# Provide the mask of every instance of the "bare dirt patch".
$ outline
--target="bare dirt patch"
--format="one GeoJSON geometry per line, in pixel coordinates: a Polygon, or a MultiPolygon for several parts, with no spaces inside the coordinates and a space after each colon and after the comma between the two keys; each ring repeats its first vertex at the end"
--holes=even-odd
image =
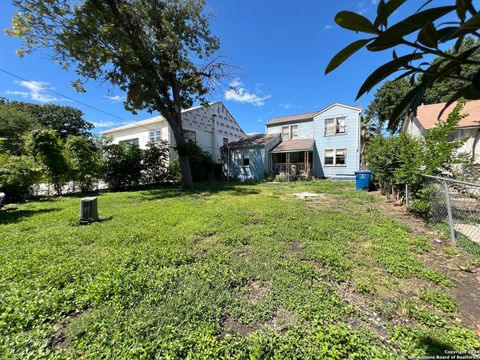
{"type": "Polygon", "coordinates": [[[266,287],[261,284],[260,282],[254,281],[248,287],[247,299],[253,303],[255,303],[259,300],[265,297],[269,294],[270,290],[266,287]]]}
{"type": "Polygon", "coordinates": [[[69,315],[64,319],[58,323],[57,327],[58,327],[57,331],[50,337],[49,342],[50,347],[54,349],[66,349],[70,346],[70,342],[67,335],[67,328],[69,324],[73,319],[83,315],[86,312],[83,310],[78,310],[78,309],[69,315]]]}

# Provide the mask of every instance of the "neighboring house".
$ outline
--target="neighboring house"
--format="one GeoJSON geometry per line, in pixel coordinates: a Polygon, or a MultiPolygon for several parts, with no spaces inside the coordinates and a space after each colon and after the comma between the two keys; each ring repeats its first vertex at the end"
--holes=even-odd
{"type": "MultiPolygon", "coordinates": [[[[237,140],[246,134],[222,102],[216,102],[205,106],[200,106],[182,111],[182,123],[186,139],[191,140],[196,143],[211,155],[215,162],[221,162],[221,147],[230,142],[237,140]]],[[[156,141],[160,139],[167,141],[171,149],[171,156],[175,157],[175,139],[170,127],[165,119],[161,116],[157,116],[146,120],[130,124],[102,132],[102,135],[112,137],[114,143],[132,143],[137,145],[141,148],[145,148],[148,143],[156,141]]]]}
{"type": "MultiPolygon", "coordinates": [[[[449,139],[452,140],[463,138],[467,138],[466,142],[458,149],[458,153],[464,153],[470,155],[472,159],[476,163],[480,163],[480,100],[476,100],[467,102],[461,113],[466,115],[459,123],[455,130],[449,133],[449,139]]],[[[438,104],[422,105],[417,108],[416,114],[412,114],[405,119],[402,130],[414,137],[423,137],[425,133],[437,125],[439,120],[439,115],[446,103],[436,103],[438,104]]],[[[440,121],[445,121],[457,103],[452,103],[444,112],[440,118],[440,121]]]]}
{"type": "Polygon", "coordinates": [[[320,111],[276,118],[266,124],[266,134],[246,137],[229,144],[225,148],[226,159],[225,164],[231,177],[235,177],[240,180],[253,179],[261,179],[267,174],[279,175],[286,174],[310,177],[329,177],[354,175],[355,171],[359,169],[360,157],[360,116],[361,108],[335,103],[320,111]]]}

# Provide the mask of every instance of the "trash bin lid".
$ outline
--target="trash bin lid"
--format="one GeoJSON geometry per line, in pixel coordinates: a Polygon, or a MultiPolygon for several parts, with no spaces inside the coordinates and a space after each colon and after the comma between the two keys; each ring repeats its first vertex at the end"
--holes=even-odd
{"type": "Polygon", "coordinates": [[[355,171],[355,174],[371,174],[374,172],[370,170],[358,170],[360,171],[355,171]]]}

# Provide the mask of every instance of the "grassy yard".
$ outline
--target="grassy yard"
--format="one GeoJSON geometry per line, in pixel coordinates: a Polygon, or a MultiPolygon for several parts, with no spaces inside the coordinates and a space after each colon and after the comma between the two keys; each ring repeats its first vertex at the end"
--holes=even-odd
{"type": "Polygon", "coordinates": [[[351,183],[323,181],[311,183],[240,185],[214,183],[200,185],[195,193],[183,193],[174,188],[160,190],[103,194],[99,196],[99,211],[104,221],[87,226],[77,225],[79,198],[66,198],[30,203],[0,212],[0,358],[74,358],[267,358],[389,358],[441,354],[446,350],[471,350],[480,346],[473,330],[475,325],[462,320],[465,312],[455,299],[461,273],[455,266],[471,260],[461,249],[433,241],[435,234],[420,235],[413,229],[392,219],[379,196],[355,191],[351,183]],[[291,194],[301,191],[324,193],[326,197],[315,200],[297,200],[291,194]]]}

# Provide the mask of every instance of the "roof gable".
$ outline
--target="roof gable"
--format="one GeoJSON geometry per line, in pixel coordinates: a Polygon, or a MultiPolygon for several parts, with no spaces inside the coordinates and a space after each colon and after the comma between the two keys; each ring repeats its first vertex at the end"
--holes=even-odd
{"type": "Polygon", "coordinates": [[[313,118],[326,111],[327,111],[336,106],[344,107],[345,108],[359,112],[361,112],[361,107],[357,106],[352,106],[339,103],[334,103],[323,109],[319,111],[310,112],[294,115],[275,118],[268,122],[267,121],[266,127],[285,123],[296,122],[309,121],[313,121],[313,118]]]}

